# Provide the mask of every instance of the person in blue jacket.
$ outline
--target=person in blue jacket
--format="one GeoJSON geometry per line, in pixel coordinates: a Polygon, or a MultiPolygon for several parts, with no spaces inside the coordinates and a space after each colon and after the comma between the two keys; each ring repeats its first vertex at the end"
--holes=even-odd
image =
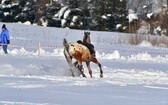
{"type": "Polygon", "coordinates": [[[8,29],[7,29],[5,24],[3,24],[2,29],[2,31],[0,35],[0,44],[2,47],[5,54],[8,54],[7,48],[8,46],[9,43],[10,45],[10,38],[8,29]]]}

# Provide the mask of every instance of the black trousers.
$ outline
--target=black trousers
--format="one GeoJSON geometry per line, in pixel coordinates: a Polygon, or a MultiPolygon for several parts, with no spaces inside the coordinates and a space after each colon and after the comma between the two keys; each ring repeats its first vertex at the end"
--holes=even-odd
{"type": "Polygon", "coordinates": [[[89,50],[92,55],[95,51],[94,50],[94,46],[93,45],[88,43],[84,43],[84,44],[89,50]]]}

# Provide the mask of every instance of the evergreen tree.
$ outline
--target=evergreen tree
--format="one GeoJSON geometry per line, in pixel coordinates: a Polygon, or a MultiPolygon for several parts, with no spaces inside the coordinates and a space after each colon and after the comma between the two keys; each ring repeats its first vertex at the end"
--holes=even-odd
{"type": "Polygon", "coordinates": [[[32,25],[33,22],[34,24],[35,16],[35,4],[34,0],[25,0],[27,1],[23,0],[19,0],[19,9],[21,10],[20,13],[18,13],[15,17],[16,21],[27,22],[25,21],[30,21],[32,25]]]}
{"type": "Polygon", "coordinates": [[[44,7],[43,7],[41,11],[42,13],[42,19],[40,19],[46,22],[47,22],[47,26],[54,27],[61,27],[61,20],[59,19],[55,16],[61,8],[61,4],[59,2],[55,1],[53,1],[52,4],[48,4],[44,7]]]}
{"type": "Polygon", "coordinates": [[[68,7],[67,11],[71,11],[67,14],[67,13],[65,10],[65,15],[68,15],[65,17],[64,15],[62,19],[65,23],[63,26],[63,27],[67,27],[77,29],[85,29],[86,23],[88,21],[85,21],[85,10],[87,9],[88,1],[86,0],[63,0],[64,6],[67,6],[68,7]]]}
{"type": "Polygon", "coordinates": [[[62,2],[63,2],[65,6],[67,6],[72,9],[76,8],[80,8],[82,10],[86,9],[88,4],[88,0],[62,0],[62,2]]]}
{"type": "Polygon", "coordinates": [[[100,30],[104,31],[102,30],[112,31],[116,31],[116,25],[119,24],[126,25],[128,23],[127,18],[127,12],[128,14],[126,7],[127,4],[126,0],[97,0],[94,5],[95,6],[95,10],[94,8],[93,13],[92,22],[94,22],[94,26],[92,28],[95,30],[100,30]]]}
{"type": "Polygon", "coordinates": [[[29,22],[33,23],[35,15],[34,7],[33,7],[35,3],[34,0],[25,0],[27,1],[23,0],[5,0],[5,2],[4,3],[0,5],[0,15],[3,16],[3,21],[6,22],[16,22],[21,21],[19,22],[31,21],[29,22]]]}
{"type": "Polygon", "coordinates": [[[168,15],[168,0],[167,1],[167,6],[166,17],[165,16],[166,20],[165,18],[166,22],[166,36],[168,36],[168,17],[167,19],[168,15]]]}
{"type": "Polygon", "coordinates": [[[0,11],[1,21],[10,22],[18,22],[18,21],[22,22],[29,21],[32,23],[37,22],[40,20],[41,26],[43,22],[47,22],[47,26],[62,27],[60,26],[67,27],[78,29],[103,30],[102,31],[106,30],[109,31],[116,31],[116,25],[118,24],[127,25],[127,11],[126,7],[127,3],[126,0],[74,0],[62,0],[61,2],[53,0],[51,4],[44,4],[43,6],[36,4],[35,0],[5,0],[5,2],[4,3],[0,5],[0,11]],[[67,7],[67,9],[62,16],[58,16],[60,9],[66,7],[67,7]],[[63,25],[62,25],[64,20],[64,22],[67,22],[63,25]],[[67,12],[70,11],[69,13],[67,12]]]}
{"type": "Polygon", "coordinates": [[[15,17],[17,13],[21,11],[19,8],[19,0],[6,0],[2,5],[1,3],[0,9],[1,13],[0,11],[1,15],[2,17],[3,15],[3,21],[6,22],[15,22],[15,17]]]}

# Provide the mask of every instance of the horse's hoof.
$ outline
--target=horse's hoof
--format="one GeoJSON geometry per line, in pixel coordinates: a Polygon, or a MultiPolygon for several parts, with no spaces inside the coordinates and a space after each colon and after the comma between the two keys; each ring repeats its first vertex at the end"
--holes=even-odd
{"type": "Polygon", "coordinates": [[[85,74],[83,74],[83,77],[87,78],[85,74]]]}
{"type": "Polygon", "coordinates": [[[103,74],[100,74],[100,77],[103,78],[103,74]]]}

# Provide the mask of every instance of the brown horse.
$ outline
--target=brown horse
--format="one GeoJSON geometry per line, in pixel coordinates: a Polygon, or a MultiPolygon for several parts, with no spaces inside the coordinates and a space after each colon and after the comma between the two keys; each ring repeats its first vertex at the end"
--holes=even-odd
{"type": "MultiPolygon", "coordinates": [[[[103,72],[101,66],[101,65],[96,58],[93,58],[90,53],[89,49],[85,46],[81,44],[77,43],[68,43],[66,39],[65,38],[63,42],[64,48],[64,54],[67,61],[69,65],[70,68],[72,66],[72,59],[75,58],[73,59],[77,60],[78,69],[79,69],[83,77],[86,77],[86,75],[85,75],[83,70],[82,69],[82,62],[86,62],[87,67],[90,75],[92,78],[92,71],[90,65],[90,63],[91,61],[98,65],[100,69],[100,77],[103,77],[103,72]]],[[[73,71],[70,69],[70,70],[72,74],[72,76],[74,76],[73,71]]]]}

